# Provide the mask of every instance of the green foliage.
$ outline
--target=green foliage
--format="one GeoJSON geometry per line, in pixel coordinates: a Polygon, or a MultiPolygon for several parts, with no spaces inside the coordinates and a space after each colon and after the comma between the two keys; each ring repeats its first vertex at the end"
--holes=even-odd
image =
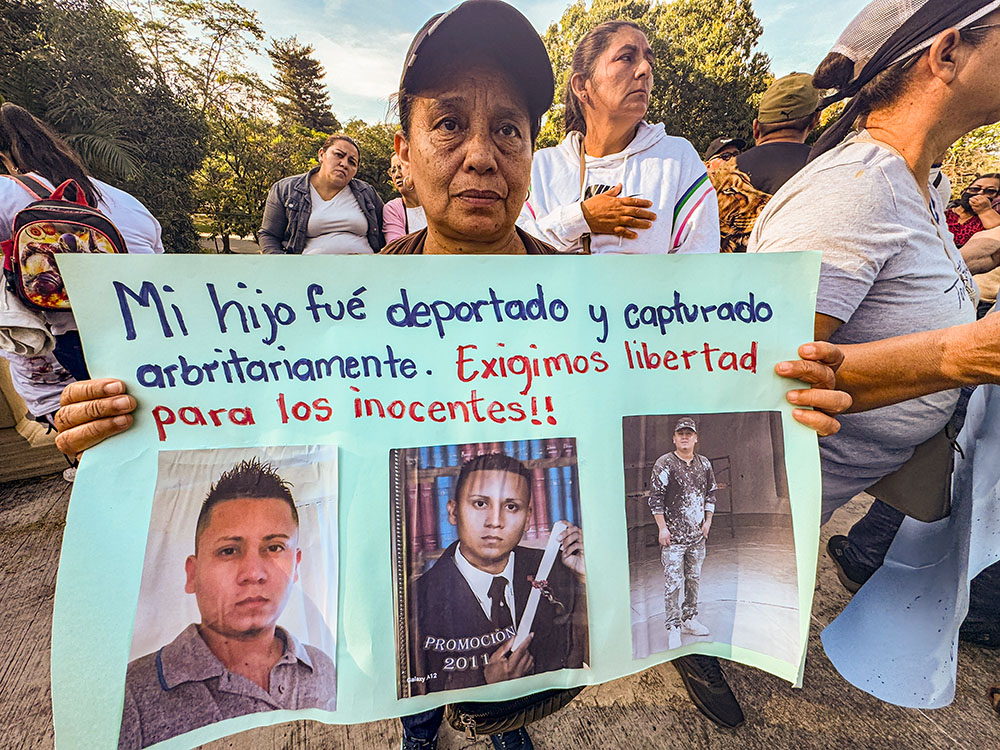
{"type": "Polygon", "coordinates": [[[385,202],[397,196],[395,190],[387,174],[394,149],[394,137],[399,125],[388,123],[368,124],[358,119],[351,119],[345,127],[344,132],[349,135],[358,143],[361,157],[357,178],[370,184],[385,202]]]}
{"type": "Polygon", "coordinates": [[[255,12],[245,8],[233,0],[119,0],[124,19],[137,45],[147,59],[157,80],[178,92],[190,96],[202,112],[223,107],[247,83],[256,84],[255,77],[247,72],[244,63],[245,59],[256,52],[258,43],[264,40],[265,33],[255,12]]]}
{"type": "Polygon", "coordinates": [[[261,116],[265,102],[259,94],[255,101],[248,97],[242,108],[230,107],[209,112],[209,153],[195,177],[195,190],[199,210],[205,221],[203,228],[212,238],[221,238],[224,253],[229,252],[229,236],[257,238],[267,194],[271,185],[283,177],[309,169],[326,134],[294,126],[286,129],[274,123],[272,118],[261,116]]]}
{"type": "Polygon", "coordinates": [[[256,236],[269,185],[298,166],[293,155],[300,147],[288,145],[288,139],[270,119],[272,93],[259,77],[245,68],[245,61],[265,36],[255,12],[228,0],[121,0],[127,23],[135,43],[152,70],[156,80],[195,103],[207,127],[203,150],[193,168],[191,212],[200,214],[199,229],[222,239],[224,253],[229,250],[229,236],[256,236]]]}
{"type": "Polygon", "coordinates": [[[23,57],[32,47],[35,41],[31,38],[39,26],[42,12],[41,5],[37,0],[0,0],[0,73],[18,68],[23,57]]]}
{"type": "Polygon", "coordinates": [[[647,119],[651,122],[663,122],[668,133],[685,137],[701,152],[713,138],[722,135],[749,137],[757,99],[767,86],[769,59],[765,54],[753,51],[763,30],[749,0],[677,0],[664,4],[633,0],[594,0],[589,10],[583,0],[578,0],[567,8],[559,22],[550,26],[544,38],[555,71],[557,88],[556,103],[548,114],[538,141],[538,147],[552,145],[563,137],[563,101],[574,49],[585,33],[606,20],[619,19],[632,20],[645,30],[655,57],[655,81],[647,119]]]}
{"type": "Polygon", "coordinates": [[[325,134],[303,128],[286,129],[265,118],[227,109],[210,113],[210,152],[196,176],[195,185],[199,203],[199,211],[204,217],[203,229],[212,236],[222,238],[223,252],[228,252],[230,235],[257,238],[267,194],[272,184],[283,177],[306,171],[314,165],[317,151],[325,138],[325,134]]]}
{"type": "Polygon", "coordinates": [[[197,204],[192,181],[193,175],[199,168],[206,152],[208,132],[204,117],[195,109],[179,101],[177,95],[165,86],[154,83],[144,88],[141,105],[122,118],[122,131],[129,143],[138,144],[140,169],[137,175],[119,186],[141,199],[163,226],[163,243],[167,252],[199,252],[198,239],[192,220],[197,204]]]}
{"type": "Polygon", "coordinates": [[[952,183],[954,199],[958,197],[964,187],[972,183],[978,174],[1000,172],[1000,123],[995,123],[973,131],[957,141],[947,153],[942,169],[952,183]]]}
{"type": "Polygon", "coordinates": [[[146,205],[163,226],[164,245],[171,250],[184,251],[196,248],[196,237],[190,215],[194,206],[190,189],[190,175],[201,161],[201,142],[205,134],[200,119],[183,100],[161,85],[141,58],[133,52],[121,15],[99,0],[0,0],[0,95],[24,107],[59,131],[80,153],[91,174],[130,192],[146,205]]]}
{"type": "Polygon", "coordinates": [[[328,92],[323,82],[324,68],[313,56],[314,50],[313,46],[300,44],[294,36],[287,39],[273,39],[268,54],[275,68],[274,85],[275,106],[280,117],[290,124],[297,124],[313,130],[332,133],[340,130],[341,126],[331,109],[328,92]]]}

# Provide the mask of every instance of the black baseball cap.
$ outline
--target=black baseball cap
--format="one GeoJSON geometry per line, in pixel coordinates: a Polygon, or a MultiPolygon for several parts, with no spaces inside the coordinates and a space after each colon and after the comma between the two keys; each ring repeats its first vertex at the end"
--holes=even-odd
{"type": "Polygon", "coordinates": [[[705,153],[704,162],[709,160],[721,151],[728,146],[734,146],[743,152],[747,144],[743,139],[737,138],[718,137],[712,141],[705,153]]]}
{"type": "Polygon", "coordinates": [[[400,90],[419,91],[427,81],[443,70],[461,76],[460,61],[484,57],[504,69],[524,98],[532,119],[539,120],[550,107],[554,96],[554,80],[551,62],[541,39],[526,17],[512,6],[500,0],[467,0],[448,11],[431,17],[415,36],[408,49],[400,82],[400,90]]]}

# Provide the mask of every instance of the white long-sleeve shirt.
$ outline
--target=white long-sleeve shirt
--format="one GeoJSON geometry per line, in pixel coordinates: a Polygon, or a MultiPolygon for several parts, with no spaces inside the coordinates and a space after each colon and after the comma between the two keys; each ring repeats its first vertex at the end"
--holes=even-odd
{"type": "Polygon", "coordinates": [[[537,151],[533,160],[531,191],[517,222],[524,230],[564,252],[579,252],[582,247],[582,237],[590,231],[580,206],[583,200],[611,189],[619,182],[623,183],[622,196],[644,198],[652,202],[651,210],[658,215],[651,228],[636,230],[639,238],[632,240],[605,234],[591,236],[591,253],[663,254],[668,253],[719,253],[719,224],[717,199],[704,165],[691,144],[686,139],[666,135],[663,124],[651,125],[642,121],[633,140],[622,152],[601,157],[586,156],[583,190],[581,186],[580,152],[582,135],[573,131],[557,146],[537,151]]]}

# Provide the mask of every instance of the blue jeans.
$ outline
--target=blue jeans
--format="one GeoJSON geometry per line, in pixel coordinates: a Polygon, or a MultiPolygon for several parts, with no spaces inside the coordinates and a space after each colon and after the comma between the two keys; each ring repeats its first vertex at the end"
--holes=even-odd
{"type": "Polygon", "coordinates": [[[900,512],[880,500],[876,499],[864,517],[852,526],[848,534],[849,545],[843,552],[849,564],[867,568],[872,572],[882,565],[885,556],[905,516],[900,512]]]}

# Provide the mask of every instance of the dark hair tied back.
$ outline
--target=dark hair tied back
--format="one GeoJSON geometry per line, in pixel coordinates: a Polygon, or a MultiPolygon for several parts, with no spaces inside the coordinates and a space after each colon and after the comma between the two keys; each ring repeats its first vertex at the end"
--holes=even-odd
{"type": "Polygon", "coordinates": [[[813,75],[813,84],[815,88],[820,90],[831,89],[841,90],[847,86],[854,77],[855,64],[851,59],[840,53],[831,52],[823,60],[816,69],[813,75]]]}
{"type": "Polygon", "coordinates": [[[56,186],[69,179],[75,180],[84,191],[89,204],[96,207],[102,196],[89,176],[78,154],[52,129],[23,108],[8,101],[0,106],[0,150],[8,153],[15,166],[22,172],[35,172],[56,186]]]}
{"type": "Polygon", "coordinates": [[[564,124],[566,133],[575,131],[586,134],[586,124],[582,104],[572,90],[572,78],[579,73],[587,80],[592,76],[597,59],[608,48],[612,36],[622,28],[632,28],[644,33],[642,29],[635,22],[624,20],[609,20],[595,27],[580,40],[575,48],[566,85],[564,99],[564,124]]]}

